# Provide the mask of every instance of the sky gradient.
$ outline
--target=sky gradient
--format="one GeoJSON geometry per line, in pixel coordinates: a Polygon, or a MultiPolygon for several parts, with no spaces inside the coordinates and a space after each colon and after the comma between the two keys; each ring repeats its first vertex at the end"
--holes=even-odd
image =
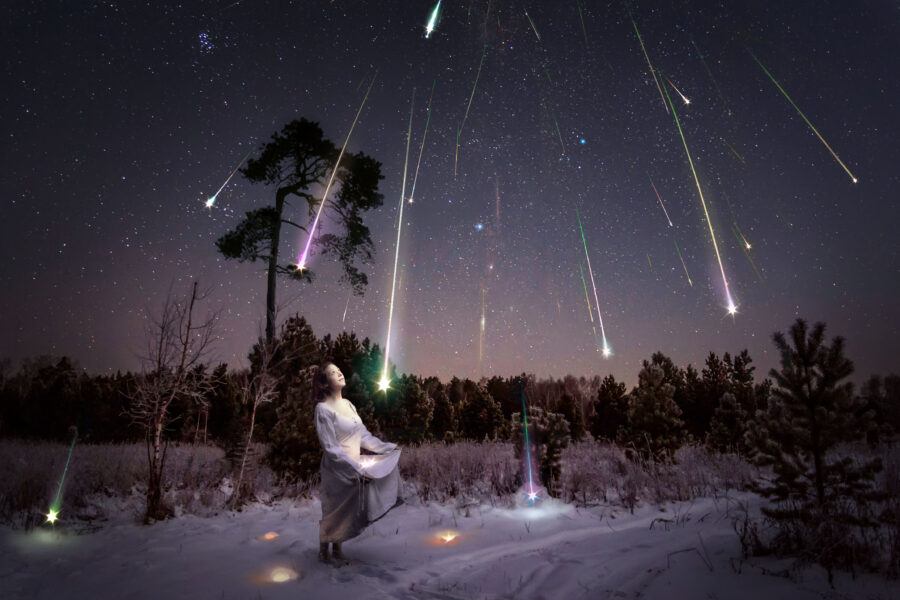
{"type": "MultiPolygon", "coordinates": [[[[41,354],[69,355],[90,372],[138,369],[147,311],[157,310],[169,289],[185,294],[194,280],[211,289],[209,307],[222,310],[217,358],[239,367],[264,324],[265,266],[224,260],[213,244],[247,212],[273,202],[274,190],[235,176],[209,210],[204,204],[242,159],[294,118],[318,121],[329,139],[341,145],[374,73],[378,74],[349,145],[382,161],[384,206],[365,217],[377,250],[364,297],[350,297],[336,267],[315,256],[308,263],[318,276],[314,285],[279,282],[280,318],[300,312],[319,336],[349,329],[384,346],[411,97],[415,89],[408,196],[433,83],[432,113],[414,199],[404,207],[391,357],[399,371],[438,376],[609,374],[634,384],[641,361],[660,349],[681,365],[702,363],[707,353],[749,349],[759,376],[777,363],[771,333],[787,330],[797,317],[828,323],[828,335],[843,335],[859,377],[899,371],[898,181],[900,13],[890,2],[645,3],[460,1],[442,3],[437,29],[424,38],[433,2],[270,1],[184,3],[7,3],[4,7],[2,194],[0,356],[16,359],[41,354]],[[599,318],[575,211],[580,213],[607,339],[614,354],[601,357],[589,315],[599,318]],[[684,142],[690,151],[738,312],[728,317],[724,285],[684,142]],[[756,55],[856,178],[852,179],[752,56],[756,55]],[[647,64],[648,57],[678,112],[684,143],[647,64]],[[478,360],[483,288],[486,311],[482,362],[478,360]]],[[[306,238],[285,229],[282,256],[299,256],[306,238]]]]}

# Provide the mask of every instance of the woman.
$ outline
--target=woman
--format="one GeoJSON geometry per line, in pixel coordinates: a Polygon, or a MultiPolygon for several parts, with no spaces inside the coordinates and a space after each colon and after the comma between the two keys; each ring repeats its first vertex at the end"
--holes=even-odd
{"type": "Polygon", "coordinates": [[[399,479],[398,463],[400,452],[396,444],[383,442],[371,434],[362,422],[353,404],[340,396],[346,380],[340,370],[334,363],[325,363],[315,375],[313,388],[315,397],[318,401],[315,408],[315,425],[323,451],[321,463],[321,495],[322,517],[320,524],[320,560],[331,563],[333,556],[335,566],[346,561],[340,545],[343,541],[357,536],[371,523],[380,518],[399,503],[399,479]],[[366,456],[360,456],[360,447],[378,454],[366,456]],[[333,544],[330,556],[328,543],[333,544]]]}

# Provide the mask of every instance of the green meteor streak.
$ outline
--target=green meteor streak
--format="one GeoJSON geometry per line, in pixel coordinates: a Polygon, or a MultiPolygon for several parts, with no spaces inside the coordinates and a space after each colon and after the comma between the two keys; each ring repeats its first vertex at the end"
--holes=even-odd
{"type": "Polygon", "coordinates": [[[562,155],[565,155],[565,148],[563,140],[559,126],[554,112],[551,107],[551,112],[558,135],[561,146],[562,151],[562,155]]]}
{"type": "Polygon", "coordinates": [[[675,244],[676,250],[680,259],[687,277],[690,286],[693,287],[692,281],[691,279],[680,249],[678,246],[677,242],[673,237],[673,243],[675,244]]]}
{"type": "Polygon", "coordinates": [[[594,321],[591,306],[590,304],[588,290],[586,286],[586,281],[583,272],[583,268],[579,262],[579,268],[584,288],[584,291],[586,295],[586,300],[589,311],[590,320],[593,324],[594,321]]]}
{"type": "Polygon", "coordinates": [[[431,14],[427,25],[426,26],[426,33],[425,37],[428,38],[435,28],[437,19],[439,12],[441,1],[439,0],[435,6],[431,14]]]}
{"type": "Polygon", "coordinates": [[[47,517],[51,524],[56,520],[61,508],[61,494],[68,467],[71,459],[72,454],[77,438],[77,428],[73,427],[74,431],[63,473],[59,482],[57,492],[54,500],[50,507],[47,517]]]}
{"type": "Polygon", "coordinates": [[[727,309],[729,314],[733,315],[737,312],[737,308],[732,299],[728,283],[714,231],[712,223],[695,168],[693,164],[683,131],[680,124],[675,107],[666,89],[665,94],[675,120],[678,131],[682,140],[686,154],[695,182],[704,212],[723,281],[727,302],[727,309]]]}
{"type": "Polygon", "coordinates": [[[421,144],[416,168],[409,201],[411,204],[414,201],[416,185],[423,152],[431,115],[431,107],[436,81],[434,79],[428,105],[426,123],[421,144]]]}
{"type": "MultiPolygon", "coordinates": [[[[668,114],[668,109],[666,106],[666,101],[663,96],[663,92],[656,75],[655,69],[653,68],[641,36],[636,25],[636,23],[632,17],[632,23],[643,52],[648,63],[649,68],[658,89],[666,111],[668,114]]],[[[668,92],[666,90],[666,96],[668,96],[668,92]]]]}
{"type": "Polygon", "coordinates": [[[859,181],[833,150],[821,135],[778,82],[748,47],[747,49],[748,52],[762,69],[765,73],[786,98],[829,151],[835,159],[850,177],[853,183],[857,183],[859,181]]]}

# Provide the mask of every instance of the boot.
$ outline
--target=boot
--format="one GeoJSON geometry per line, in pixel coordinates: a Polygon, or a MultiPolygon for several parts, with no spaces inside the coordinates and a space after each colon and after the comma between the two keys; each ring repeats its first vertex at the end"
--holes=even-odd
{"type": "Polygon", "coordinates": [[[333,562],[336,566],[349,565],[350,563],[342,553],[342,546],[340,542],[332,543],[332,556],[333,562]]]}

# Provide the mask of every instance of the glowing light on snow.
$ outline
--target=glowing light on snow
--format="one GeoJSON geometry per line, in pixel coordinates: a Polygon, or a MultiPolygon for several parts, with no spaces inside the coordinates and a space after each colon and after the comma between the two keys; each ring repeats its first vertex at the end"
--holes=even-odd
{"type": "Polygon", "coordinates": [[[269,577],[272,582],[281,583],[298,579],[298,573],[291,569],[283,567],[276,567],[270,572],[269,577]]]}
{"type": "Polygon", "coordinates": [[[445,543],[449,543],[458,537],[457,533],[452,531],[448,531],[439,535],[440,539],[445,543]]]}
{"type": "Polygon", "coordinates": [[[58,518],[58,512],[52,509],[51,508],[46,516],[47,518],[47,522],[54,524],[58,518]]]}
{"type": "Polygon", "coordinates": [[[260,535],[260,539],[268,541],[273,540],[279,537],[279,534],[275,532],[267,532],[267,533],[261,536],[260,535]]]}

